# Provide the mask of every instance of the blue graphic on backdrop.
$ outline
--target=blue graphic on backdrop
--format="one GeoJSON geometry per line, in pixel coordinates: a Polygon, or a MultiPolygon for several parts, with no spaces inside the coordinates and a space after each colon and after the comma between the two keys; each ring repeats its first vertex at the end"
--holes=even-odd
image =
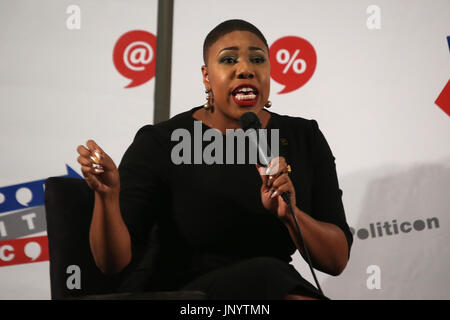
{"type": "MultiPolygon", "coordinates": [[[[41,180],[38,180],[4,187],[0,187],[0,213],[26,208],[44,205],[44,185],[46,178],[41,180]]],[[[67,174],[60,177],[82,178],[79,174],[67,165],[66,164],[67,174]]]]}

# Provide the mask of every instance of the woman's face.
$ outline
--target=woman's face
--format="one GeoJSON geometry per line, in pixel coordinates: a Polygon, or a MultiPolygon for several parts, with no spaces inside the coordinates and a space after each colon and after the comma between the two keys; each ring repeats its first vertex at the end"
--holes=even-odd
{"type": "Polygon", "coordinates": [[[270,66],[269,57],[266,46],[257,36],[250,32],[246,31],[234,31],[223,36],[216,41],[209,49],[207,53],[207,66],[202,66],[203,80],[206,90],[211,90],[214,98],[214,108],[225,117],[237,120],[246,112],[252,111],[257,114],[262,110],[268,99],[270,91],[270,66]]]}

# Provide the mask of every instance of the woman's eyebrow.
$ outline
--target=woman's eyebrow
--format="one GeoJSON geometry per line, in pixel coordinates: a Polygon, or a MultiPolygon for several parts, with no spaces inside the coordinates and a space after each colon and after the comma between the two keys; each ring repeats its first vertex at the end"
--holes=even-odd
{"type": "Polygon", "coordinates": [[[228,47],[221,49],[218,53],[219,55],[222,51],[231,50],[239,50],[239,47],[235,46],[231,46],[233,47],[228,47]]]}
{"type": "MultiPolygon", "coordinates": [[[[230,46],[232,47],[227,47],[220,50],[218,53],[219,55],[222,51],[231,50],[239,50],[239,47],[235,46],[230,46]]],[[[249,50],[253,51],[258,50],[265,52],[264,51],[263,49],[258,47],[251,46],[250,45],[249,50]]]]}
{"type": "Polygon", "coordinates": [[[263,49],[258,47],[254,47],[250,46],[249,49],[249,50],[254,51],[255,50],[259,50],[264,52],[264,50],[263,49]]]}

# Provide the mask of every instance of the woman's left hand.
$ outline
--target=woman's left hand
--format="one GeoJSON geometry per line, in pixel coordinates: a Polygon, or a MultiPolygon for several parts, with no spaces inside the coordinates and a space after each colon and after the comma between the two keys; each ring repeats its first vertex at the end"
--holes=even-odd
{"type": "Polygon", "coordinates": [[[276,212],[279,218],[283,220],[291,218],[288,205],[284,201],[280,195],[288,191],[293,209],[296,205],[295,189],[288,175],[288,165],[284,157],[273,158],[268,167],[264,167],[257,165],[258,172],[259,172],[262,179],[261,194],[262,205],[269,211],[276,212]]]}

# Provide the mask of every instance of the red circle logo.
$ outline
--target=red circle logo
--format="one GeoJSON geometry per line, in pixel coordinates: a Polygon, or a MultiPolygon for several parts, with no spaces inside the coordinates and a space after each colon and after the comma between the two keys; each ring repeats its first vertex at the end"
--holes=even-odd
{"type": "Polygon", "coordinates": [[[154,77],[155,73],[156,43],[156,36],[146,31],[140,30],[134,30],[126,33],[121,36],[116,43],[113,52],[113,58],[114,64],[119,73],[132,81],[124,88],[130,88],[138,86],[148,81],[154,77]]]}
{"type": "Polygon", "coordinates": [[[279,94],[287,93],[295,90],[299,88],[309,81],[315,71],[317,60],[316,52],[311,44],[306,40],[302,38],[294,36],[288,36],[279,39],[272,44],[270,48],[271,77],[276,81],[285,86],[279,94]]]}

